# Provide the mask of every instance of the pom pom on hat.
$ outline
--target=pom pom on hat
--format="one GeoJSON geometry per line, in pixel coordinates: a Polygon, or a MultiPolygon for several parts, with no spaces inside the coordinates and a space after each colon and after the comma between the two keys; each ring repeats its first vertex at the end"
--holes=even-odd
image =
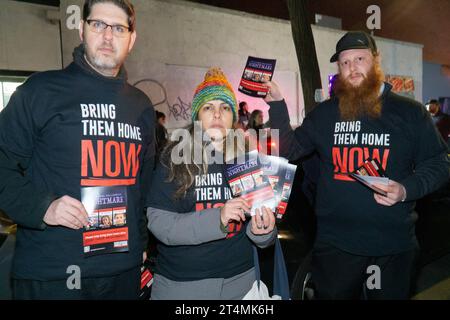
{"type": "Polygon", "coordinates": [[[198,85],[195,91],[192,103],[192,120],[196,121],[198,116],[198,112],[203,105],[209,101],[216,100],[220,100],[230,105],[233,113],[233,122],[237,121],[237,101],[233,90],[225,75],[221,69],[217,67],[211,67],[206,73],[203,82],[198,85]]]}

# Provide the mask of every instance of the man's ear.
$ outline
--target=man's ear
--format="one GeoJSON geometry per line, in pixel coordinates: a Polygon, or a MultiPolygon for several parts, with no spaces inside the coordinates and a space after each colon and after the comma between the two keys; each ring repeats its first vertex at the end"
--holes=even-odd
{"type": "Polygon", "coordinates": [[[378,51],[376,56],[375,59],[378,64],[381,65],[381,53],[378,51]]]}
{"type": "Polygon", "coordinates": [[[83,31],[84,20],[80,20],[78,30],[79,28],[79,35],[80,39],[83,43],[84,40],[83,39],[84,33],[83,35],[84,29],[83,31]]]}
{"type": "Polygon", "coordinates": [[[136,31],[133,31],[131,35],[130,44],[129,43],[128,53],[130,53],[135,43],[136,39],[137,36],[136,31]]]}

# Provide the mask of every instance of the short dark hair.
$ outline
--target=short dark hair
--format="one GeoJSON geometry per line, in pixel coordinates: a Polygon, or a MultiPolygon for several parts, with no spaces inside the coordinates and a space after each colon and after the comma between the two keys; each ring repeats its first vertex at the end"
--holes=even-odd
{"type": "Polygon", "coordinates": [[[436,99],[430,99],[427,104],[440,104],[438,100],[436,99]]]}
{"type": "Polygon", "coordinates": [[[256,118],[259,114],[263,114],[262,110],[256,109],[251,113],[248,123],[248,128],[255,129],[256,129],[256,118]]]}
{"type": "Polygon", "coordinates": [[[239,116],[244,116],[249,114],[249,112],[244,110],[245,109],[243,109],[245,105],[249,106],[248,105],[246,101],[243,101],[239,103],[239,105],[238,112],[239,116]]]}
{"type": "Polygon", "coordinates": [[[83,8],[83,19],[85,22],[91,13],[92,8],[95,4],[102,3],[111,3],[122,9],[126,13],[128,17],[128,26],[130,31],[132,32],[135,30],[136,18],[134,6],[132,4],[129,0],[85,0],[83,8]]]}
{"type": "Polygon", "coordinates": [[[166,118],[166,115],[162,112],[160,112],[156,110],[155,112],[156,114],[156,120],[159,120],[161,118],[166,118]]]}

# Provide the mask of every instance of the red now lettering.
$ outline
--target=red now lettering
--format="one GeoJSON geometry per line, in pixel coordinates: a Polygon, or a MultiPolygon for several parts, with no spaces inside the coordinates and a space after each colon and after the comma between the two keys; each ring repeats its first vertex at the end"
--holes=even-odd
{"type": "Polygon", "coordinates": [[[205,203],[207,204],[201,203],[196,203],[196,206],[195,211],[199,211],[207,209],[215,208],[219,208],[224,206],[224,203],[216,203],[213,205],[210,203],[205,203]]]}
{"type": "MultiPolygon", "coordinates": [[[[226,237],[227,239],[232,237],[236,235],[241,229],[243,224],[241,220],[238,224],[234,221],[233,221],[229,223],[229,232],[226,237]]],[[[215,208],[219,208],[224,206],[224,203],[216,203],[213,205],[210,203],[196,203],[195,211],[199,211],[207,209],[215,208]]]]}
{"type": "MultiPolygon", "coordinates": [[[[386,170],[389,153],[390,149],[385,149],[383,155],[383,159],[381,159],[380,154],[380,149],[373,149],[372,152],[372,159],[376,159],[382,166],[384,170],[386,170]]],[[[369,152],[368,148],[364,148],[364,151],[365,159],[369,158],[369,152]]]]}
{"type": "Polygon", "coordinates": [[[359,167],[362,165],[365,159],[370,158],[378,160],[381,164],[384,170],[386,170],[390,149],[383,149],[383,155],[381,160],[380,154],[381,150],[377,148],[372,150],[372,154],[370,154],[369,148],[351,147],[332,147],[332,158],[334,166],[335,179],[352,181],[354,180],[347,176],[338,174],[344,174],[355,171],[359,167]]]}
{"type": "Polygon", "coordinates": [[[107,176],[111,177],[115,177],[119,176],[121,169],[121,165],[120,161],[116,161],[120,158],[120,154],[119,145],[116,141],[108,141],[105,146],[105,172],[107,176]],[[115,159],[115,169],[113,172],[112,165],[112,159],[115,159]],[[115,152],[112,154],[114,148],[115,152]]]}
{"type": "Polygon", "coordinates": [[[243,224],[242,221],[237,222],[233,221],[229,223],[229,232],[226,237],[228,239],[236,235],[241,229],[243,224]]]}
{"type": "Polygon", "coordinates": [[[81,145],[81,158],[82,156],[81,173],[82,177],[88,177],[90,168],[92,172],[92,177],[100,178],[105,177],[113,178],[121,175],[124,177],[136,177],[139,169],[139,156],[142,146],[131,143],[112,141],[108,141],[105,143],[101,140],[96,141],[96,144],[94,148],[94,142],[90,140],[82,140],[81,145]]]}
{"type": "Polygon", "coordinates": [[[364,163],[363,155],[363,151],[362,148],[351,148],[349,154],[349,159],[348,163],[349,167],[348,168],[348,172],[353,172],[360,166],[364,163]],[[356,168],[355,165],[355,159],[356,161],[356,168]]]}
{"type": "Polygon", "coordinates": [[[141,148],[141,145],[138,145],[138,149],[136,151],[136,144],[132,143],[131,142],[130,147],[127,155],[126,153],[125,144],[121,142],[121,154],[123,159],[127,159],[124,162],[124,172],[125,176],[129,176],[130,174],[130,169],[133,164],[132,176],[134,177],[138,174],[137,173],[139,166],[139,160],[138,156],[140,152],[141,148]]]}
{"type": "Polygon", "coordinates": [[[332,154],[333,162],[335,166],[334,172],[337,173],[348,173],[347,169],[348,149],[346,146],[342,151],[343,151],[342,157],[340,152],[341,150],[337,147],[333,147],[332,150],[332,154]]]}

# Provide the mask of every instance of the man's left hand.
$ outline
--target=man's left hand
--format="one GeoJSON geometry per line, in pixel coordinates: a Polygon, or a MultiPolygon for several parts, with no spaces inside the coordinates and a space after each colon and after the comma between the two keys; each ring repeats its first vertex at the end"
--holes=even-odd
{"type": "Polygon", "coordinates": [[[374,194],[375,201],[379,204],[387,206],[391,206],[401,201],[406,198],[406,191],[403,185],[395,181],[391,180],[389,180],[388,186],[384,185],[375,185],[379,188],[387,192],[387,195],[385,196],[375,193],[374,194]]]}

